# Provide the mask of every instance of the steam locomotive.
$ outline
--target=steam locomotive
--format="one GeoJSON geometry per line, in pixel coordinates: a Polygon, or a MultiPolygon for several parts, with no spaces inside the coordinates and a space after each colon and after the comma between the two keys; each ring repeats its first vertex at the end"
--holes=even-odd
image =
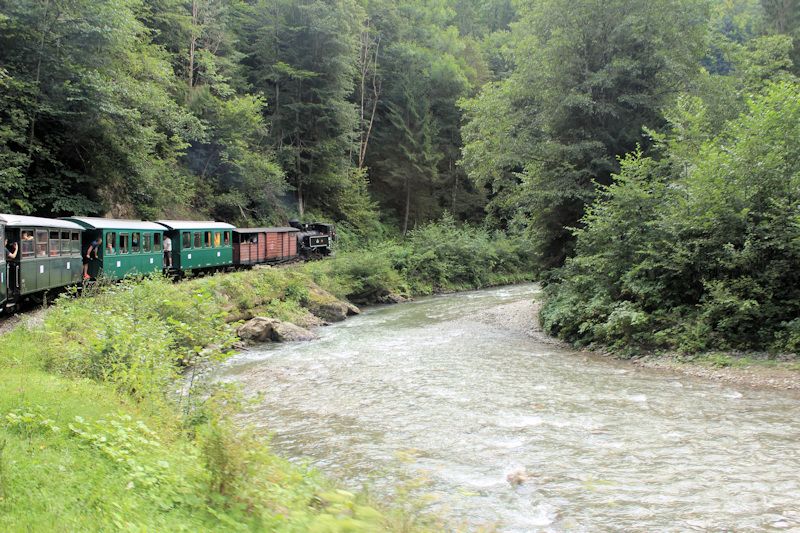
{"type": "Polygon", "coordinates": [[[295,219],[289,221],[290,226],[298,230],[297,239],[300,250],[300,254],[306,258],[328,256],[332,250],[331,246],[336,237],[335,228],[333,224],[318,223],[302,223],[295,219]]]}

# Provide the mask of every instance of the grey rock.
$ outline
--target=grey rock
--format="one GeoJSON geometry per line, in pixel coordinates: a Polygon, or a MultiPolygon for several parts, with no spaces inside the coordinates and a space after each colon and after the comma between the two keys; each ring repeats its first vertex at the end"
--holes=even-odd
{"type": "Polygon", "coordinates": [[[310,341],[316,338],[316,335],[312,332],[306,329],[291,323],[278,321],[277,323],[273,325],[271,339],[276,342],[310,341]]]}
{"type": "Polygon", "coordinates": [[[238,336],[244,341],[252,343],[261,342],[268,342],[272,341],[279,342],[304,341],[316,338],[315,334],[308,330],[299,326],[273,318],[263,317],[255,317],[240,326],[237,331],[238,336]]]}
{"type": "Polygon", "coordinates": [[[271,340],[275,323],[280,321],[275,319],[264,317],[255,317],[242,324],[237,330],[237,334],[243,341],[258,342],[266,342],[271,340]]]}
{"type": "Polygon", "coordinates": [[[313,306],[310,310],[313,314],[326,321],[331,322],[337,322],[345,320],[348,315],[350,310],[347,305],[350,305],[340,301],[332,301],[313,306]]]}
{"type": "Polygon", "coordinates": [[[378,303],[393,304],[402,303],[410,300],[401,295],[393,293],[389,293],[380,297],[378,303]]]}

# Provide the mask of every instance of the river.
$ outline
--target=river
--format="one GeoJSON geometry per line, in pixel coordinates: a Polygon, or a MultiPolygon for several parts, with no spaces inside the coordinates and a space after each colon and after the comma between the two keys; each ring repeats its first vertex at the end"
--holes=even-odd
{"type": "Polygon", "coordinates": [[[367,483],[375,493],[391,492],[393,484],[423,476],[430,479],[425,491],[437,498],[433,508],[469,530],[488,525],[503,531],[788,531],[800,531],[800,397],[791,392],[742,388],[634,367],[627,364],[571,351],[530,336],[495,319],[486,319],[487,312],[536,295],[535,284],[424,298],[409,303],[368,309],[361,315],[319,330],[320,340],[303,343],[265,345],[234,357],[223,367],[223,379],[240,382],[246,391],[263,393],[263,397],[245,417],[247,422],[272,432],[273,449],[293,460],[307,459],[312,465],[355,490],[367,483]],[[518,486],[507,482],[508,474],[523,469],[531,478],[518,486]]]}

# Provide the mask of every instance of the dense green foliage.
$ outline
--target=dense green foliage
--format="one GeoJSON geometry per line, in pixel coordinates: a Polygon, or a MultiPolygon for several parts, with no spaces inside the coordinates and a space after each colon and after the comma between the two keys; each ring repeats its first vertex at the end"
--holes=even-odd
{"type": "Polygon", "coordinates": [[[508,0],[457,2],[288,0],[157,0],[108,2],[8,0],[0,9],[0,211],[39,215],[92,214],[137,217],[212,217],[238,223],[282,222],[307,210],[370,229],[379,221],[372,197],[383,207],[381,218],[398,231],[436,218],[447,208],[460,219],[480,220],[484,197],[459,167],[461,114],[456,101],[478,87],[490,74],[483,39],[506,26],[515,14],[508,0]]]}
{"type": "Polygon", "coordinates": [[[797,3],[742,0],[731,2],[566,2],[552,0],[521,8],[507,40],[510,71],[461,105],[465,112],[463,163],[471,178],[491,191],[487,212],[491,224],[527,233],[535,245],[536,261],[549,287],[541,321],[550,332],[580,344],[610,345],[618,349],[667,348],[694,352],[711,349],[754,349],[796,352],[798,308],[797,279],[797,147],[800,142],[795,103],[798,97],[797,31],[800,9],[797,3]]]}
{"type": "Polygon", "coordinates": [[[661,106],[697,67],[701,45],[703,19],[699,2],[627,2],[576,2],[557,0],[533,3],[522,10],[520,20],[513,27],[511,45],[516,54],[513,73],[501,82],[488,86],[477,100],[465,104],[470,120],[465,132],[464,162],[474,179],[491,186],[495,194],[489,209],[498,224],[530,227],[536,240],[543,266],[559,264],[570,251],[569,227],[578,221],[597,184],[608,184],[612,173],[618,170],[616,157],[633,149],[642,139],[642,125],[658,126],[661,106]]]}
{"type": "Polygon", "coordinates": [[[543,324],[552,332],[581,343],[599,342],[623,348],[640,345],[693,350],[744,348],[796,352],[800,346],[800,280],[797,267],[800,251],[800,87],[796,82],[775,84],[750,101],[747,113],[727,124],[721,134],[706,138],[706,111],[701,101],[685,102],[683,119],[662,142],[663,153],[657,158],[635,153],[623,160],[621,172],[584,217],[584,227],[576,231],[578,252],[557,274],[557,283],[549,287],[551,298],[543,312],[543,324]]]}
{"type": "Polygon", "coordinates": [[[365,248],[339,254],[336,258],[308,265],[307,269],[315,280],[338,295],[360,303],[372,303],[392,294],[404,296],[482,287],[511,283],[533,279],[533,257],[526,242],[508,237],[502,233],[468,226],[458,226],[452,217],[446,216],[439,221],[422,226],[414,230],[402,241],[382,241],[365,248]]]}

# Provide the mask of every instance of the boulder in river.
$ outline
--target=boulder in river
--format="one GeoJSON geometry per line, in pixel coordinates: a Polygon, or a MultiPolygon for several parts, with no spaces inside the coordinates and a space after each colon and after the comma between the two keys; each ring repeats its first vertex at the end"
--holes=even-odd
{"type": "Polygon", "coordinates": [[[339,299],[328,292],[315,285],[309,286],[309,295],[305,304],[308,310],[314,315],[328,322],[337,322],[345,320],[349,316],[355,315],[360,313],[359,308],[348,302],[339,299]]]}
{"type": "Polygon", "coordinates": [[[401,295],[394,293],[388,293],[381,296],[377,299],[377,303],[390,304],[396,304],[405,302],[409,301],[409,299],[401,295]]]}
{"type": "Polygon", "coordinates": [[[528,481],[535,476],[529,472],[524,468],[520,468],[506,475],[506,480],[513,486],[520,485],[528,481]]]}
{"type": "Polygon", "coordinates": [[[315,339],[316,335],[310,331],[294,324],[286,322],[278,321],[273,325],[271,339],[277,342],[306,341],[315,339]]]}
{"type": "Polygon", "coordinates": [[[337,322],[345,320],[348,315],[348,307],[344,302],[338,301],[332,301],[319,304],[314,306],[310,309],[312,313],[326,321],[331,322],[337,322]]]}
{"type": "Polygon", "coordinates": [[[308,330],[293,324],[273,318],[265,317],[255,317],[245,323],[238,328],[237,333],[242,340],[250,342],[267,342],[271,341],[280,342],[302,341],[311,340],[316,338],[315,334],[308,330]]]}
{"type": "Polygon", "coordinates": [[[237,330],[237,334],[243,341],[258,342],[266,342],[271,340],[274,325],[277,320],[265,317],[255,317],[242,324],[237,330]]]}

